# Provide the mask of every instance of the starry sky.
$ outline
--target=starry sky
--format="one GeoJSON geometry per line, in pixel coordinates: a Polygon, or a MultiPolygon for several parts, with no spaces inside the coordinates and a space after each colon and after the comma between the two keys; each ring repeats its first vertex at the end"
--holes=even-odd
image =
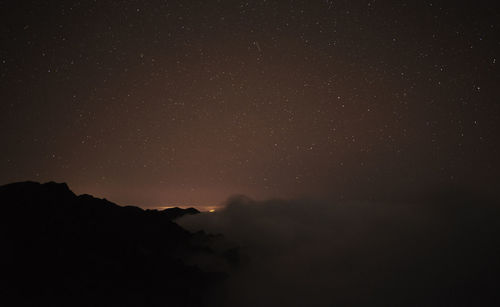
{"type": "Polygon", "coordinates": [[[0,184],[23,180],[67,182],[76,193],[87,193],[119,203],[151,207],[170,205],[215,206],[233,194],[244,194],[256,199],[310,197],[322,199],[366,200],[414,199],[438,189],[458,189],[493,195],[499,190],[500,62],[500,5],[493,1],[264,1],[156,1],[40,1],[0,0],[0,140],[0,184]]]}

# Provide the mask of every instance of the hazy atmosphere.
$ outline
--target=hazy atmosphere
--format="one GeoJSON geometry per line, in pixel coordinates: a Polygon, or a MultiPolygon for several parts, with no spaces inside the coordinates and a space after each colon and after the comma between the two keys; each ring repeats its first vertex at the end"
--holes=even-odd
{"type": "Polygon", "coordinates": [[[6,271],[0,278],[0,306],[105,307],[373,306],[486,307],[500,306],[500,137],[500,5],[498,1],[264,0],[172,0],[130,1],[101,0],[0,0],[0,238],[6,271]]]}
{"type": "Polygon", "coordinates": [[[498,125],[500,109],[498,102],[499,11],[495,2],[371,1],[52,1],[46,5],[37,1],[1,1],[0,7],[2,23],[0,57],[0,134],[3,145],[0,154],[0,183],[28,180],[67,182],[77,193],[88,193],[124,204],[152,207],[171,205],[211,206],[220,204],[233,194],[244,194],[257,199],[308,197],[326,199],[374,200],[415,198],[431,189],[462,187],[488,194],[498,190],[498,125]]]}

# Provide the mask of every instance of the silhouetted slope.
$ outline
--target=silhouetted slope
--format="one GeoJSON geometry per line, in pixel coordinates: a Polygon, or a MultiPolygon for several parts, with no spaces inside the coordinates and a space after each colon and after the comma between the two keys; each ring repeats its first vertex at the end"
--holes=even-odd
{"type": "Polygon", "coordinates": [[[175,208],[170,208],[159,211],[158,212],[167,218],[172,219],[170,220],[176,219],[182,216],[187,215],[191,215],[200,213],[201,212],[194,208],[190,208],[182,209],[184,208],[173,207],[175,208]]]}
{"type": "MultiPolygon", "coordinates": [[[[209,286],[222,278],[222,274],[206,273],[195,267],[184,264],[180,257],[201,250],[208,250],[203,246],[196,246],[191,239],[193,235],[170,220],[186,213],[196,213],[192,210],[180,210],[167,211],[143,210],[136,207],[121,207],[104,199],[98,199],[88,195],[75,195],[66,184],[23,182],[0,186],[2,248],[5,266],[8,270],[2,274],[7,286],[2,288],[2,306],[200,306],[202,294],[209,286]]],[[[197,233],[196,238],[205,234],[197,233]]]]}

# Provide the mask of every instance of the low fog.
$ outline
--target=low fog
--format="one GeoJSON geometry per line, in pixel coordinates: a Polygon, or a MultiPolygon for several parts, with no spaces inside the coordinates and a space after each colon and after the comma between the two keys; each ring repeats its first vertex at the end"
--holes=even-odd
{"type": "Polygon", "coordinates": [[[491,306],[498,303],[498,284],[500,241],[498,202],[455,191],[414,202],[339,203],[304,199],[256,201],[243,196],[229,198],[224,208],[213,213],[207,213],[186,217],[176,221],[182,226],[192,231],[202,230],[223,235],[227,241],[239,246],[239,262],[228,270],[229,276],[224,286],[215,290],[208,305],[219,306],[491,306]]]}

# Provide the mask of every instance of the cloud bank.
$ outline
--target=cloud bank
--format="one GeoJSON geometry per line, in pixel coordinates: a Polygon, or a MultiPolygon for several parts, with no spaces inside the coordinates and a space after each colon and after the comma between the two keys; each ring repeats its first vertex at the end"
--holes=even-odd
{"type": "Polygon", "coordinates": [[[186,217],[177,222],[192,231],[203,229],[213,233],[220,233],[240,246],[240,263],[230,273],[225,286],[214,293],[210,303],[225,306],[470,306],[475,305],[490,306],[499,302],[497,277],[500,272],[500,254],[499,207],[497,202],[456,194],[448,194],[417,203],[334,203],[305,200],[281,200],[255,201],[243,196],[233,197],[227,201],[225,208],[217,212],[186,217]]]}

